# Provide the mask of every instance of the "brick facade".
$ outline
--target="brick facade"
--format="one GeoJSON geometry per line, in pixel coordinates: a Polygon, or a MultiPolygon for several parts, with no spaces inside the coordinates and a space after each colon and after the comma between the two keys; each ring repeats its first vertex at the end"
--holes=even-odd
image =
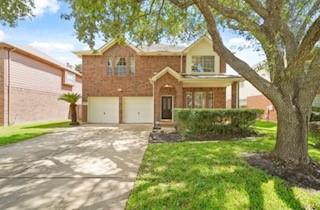
{"type": "MultiPolygon", "coordinates": [[[[165,56],[161,55],[139,55],[131,46],[115,44],[101,55],[82,55],[83,85],[83,120],[86,120],[87,112],[87,99],[91,96],[119,96],[119,101],[120,105],[119,110],[120,122],[122,122],[122,107],[121,98],[127,96],[154,96],[154,120],[159,122],[161,111],[161,96],[168,95],[173,95],[174,107],[183,107],[184,103],[184,90],[182,82],[178,81],[175,77],[168,73],[164,74],[154,83],[150,82],[150,79],[165,68],[169,67],[178,73],[186,73],[186,57],[178,55],[170,55],[165,56]],[[135,57],[135,75],[110,75],[107,71],[107,64],[108,58],[113,58],[113,66],[115,65],[114,60],[115,57],[135,57]]],[[[195,90],[213,91],[214,95],[214,108],[225,108],[226,104],[226,87],[210,87],[194,89],[195,90]]],[[[221,73],[225,73],[226,69],[226,64],[221,58],[220,67],[221,73]]]]}
{"type": "Polygon", "coordinates": [[[270,100],[269,100],[263,95],[259,95],[255,96],[251,96],[247,97],[247,108],[253,108],[260,109],[264,110],[264,114],[261,117],[266,120],[277,121],[277,114],[275,109],[270,100]]]}
{"type": "Polygon", "coordinates": [[[54,65],[48,64],[50,63],[18,49],[8,51],[8,48],[0,48],[0,125],[16,124],[29,122],[42,121],[55,121],[68,119],[69,113],[69,105],[65,102],[57,100],[62,93],[73,92],[81,93],[82,89],[82,79],[80,75],[76,75],[76,82],[74,86],[64,85],[64,76],[65,70],[54,65]]]}

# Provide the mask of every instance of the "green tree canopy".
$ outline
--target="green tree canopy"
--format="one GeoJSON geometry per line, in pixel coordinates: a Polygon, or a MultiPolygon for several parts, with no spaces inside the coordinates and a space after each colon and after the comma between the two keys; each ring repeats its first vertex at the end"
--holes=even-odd
{"type": "Polygon", "coordinates": [[[32,15],[32,10],[34,7],[34,1],[32,0],[1,0],[0,3],[0,23],[4,25],[8,24],[10,26],[14,26],[16,25],[18,20],[23,19],[27,17],[31,17],[32,15]]]}

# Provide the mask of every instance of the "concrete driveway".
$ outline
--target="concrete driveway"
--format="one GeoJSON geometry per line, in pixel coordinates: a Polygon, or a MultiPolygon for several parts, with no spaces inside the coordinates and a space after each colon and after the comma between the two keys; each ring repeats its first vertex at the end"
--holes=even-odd
{"type": "Polygon", "coordinates": [[[118,126],[96,125],[86,125],[80,127],[63,129],[51,134],[8,146],[0,147],[0,209],[21,209],[25,210],[32,209],[124,209],[129,195],[134,183],[147,143],[148,136],[151,126],[147,125],[122,125],[118,126]]]}

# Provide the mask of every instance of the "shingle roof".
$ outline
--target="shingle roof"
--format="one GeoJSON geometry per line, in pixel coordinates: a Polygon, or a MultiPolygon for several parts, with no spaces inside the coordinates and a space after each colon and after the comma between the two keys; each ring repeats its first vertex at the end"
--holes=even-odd
{"type": "MultiPolygon", "coordinates": [[[[138,52],[139,54],[144,55],[181,55],[181,53],[184,53],[190,49],[200,41],[204,39],[211,41],[210,37],[204,36],[187,46],[185,45],[178,45],[158,44],[153,44],[149,46],[136,47],[132,45],[129,43],[124,43],[126,44],[138,52]]],[[[75,54],[81,57],[81,56],[86,55],[99,55],[103,54],[105,50],[109,49],[112,46],[117,43],[116,39],[108,43],[107,43],[103,46],[97,50],[92,50],[74,51],[74,55],[75,54]]]]}
{"type": "Polygon", "coordinates": [[[153,44],[149,46],[146,46],[140,47],[141,50],[145,52],[179,52],[183,51],[186,47],[187,46],[178,45],[174,45],[158,44],[153,44]]]}

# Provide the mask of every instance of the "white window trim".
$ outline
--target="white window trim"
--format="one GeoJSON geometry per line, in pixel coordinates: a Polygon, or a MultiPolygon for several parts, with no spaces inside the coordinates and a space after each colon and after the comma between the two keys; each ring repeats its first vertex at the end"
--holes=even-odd
{"type": "Polygon", "coordinates": [[[68,71],[65,71],[64,76],[64,83],[65,85],[69,85],[74,86],[76,82],[76,74],[68,71]]]}
{"type": "Polygon", "coordinates": [[[216,64],[215,66],[216,59],[214,55],[192,55],[191,58],[191,73],[194,74],[211,74],[216,72],[216,64]],[[193,71],[192,66],[193,68],[193,61],[194,57],[213,57],[213,71],[207,72],[203,71],[205,72],[201,72],[193,71]]]}

